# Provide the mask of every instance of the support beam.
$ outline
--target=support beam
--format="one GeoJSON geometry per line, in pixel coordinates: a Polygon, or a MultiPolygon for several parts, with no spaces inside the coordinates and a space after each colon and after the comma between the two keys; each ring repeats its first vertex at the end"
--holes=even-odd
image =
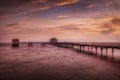
{"type": "Polygon", "coordinates": [[[101,56],[103,56],[103,47],[101,47],[101,56]]]}
{"type": "Polygon", "coordinates": [[[106,55],[108,55],[108,48],[106,48],[106,55]]]}
{"type": "Polygon", "coordinates": [[[74,49],[74,45],[72,43],[71,48],[74,49]]]}
{"type": "Polygon", "coordinates": [[[77,45],[77,49],[79,50],[79,45],[77,45]]]}
{"type": "Polygon", "coordinates": [[[88,47],[88,53],[89,51],[89,45],[88,47]]]}
{"type": "Polygon", "coordinates": [[[99,48],[95,47],[96,51],[96,56],[97,54],[97,49],[99,48]]]}
{"type": "Polygon", "coordinates": [[[80,52],[81,50],[81,44],[80,46],[80,52]]]}
{"type": "Polygon", "coordinates": [[[74,46],[75,45],[71,44],[71,48],[74,48],[74,46]]]}
{"type": "Polygon", "coordinates": [[[84,45],[83,47],[83,52],[84,50],[84,45]]]}
{"type": "Polygon", "coordinates": [[[91,47],[91,54],[92,52],[92,45],[91,47]]]}
{"type": "Polygon", "coordinates": [[[114,48],[112,48],[112,56],[114,59],[114,48]]]}

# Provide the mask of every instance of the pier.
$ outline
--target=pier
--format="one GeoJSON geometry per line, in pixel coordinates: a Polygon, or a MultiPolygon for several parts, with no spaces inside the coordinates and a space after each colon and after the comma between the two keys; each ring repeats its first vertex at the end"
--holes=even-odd
{"type": "Polygon", "coordinates": [[[110,43],[104,42],[81,42],[77,43],[73,42],[59,42],[55,44],[55,45],[59,47],[70,48],[83,52],[94,53],[97,55],[98,55],[98,50],[99,48],[101,52],[101,56],[103,56],[103,51],[107,52],[106,53],[106,57],[108,54],[108,49],[111,49],[112,54],[112,58],[114,58],[115,51],[113,50],[118,49],[120,49],[120,43],[116,43],[108,42],[110,43]],[[96,52],[93,52],[93,48],[95,51],[96,52]],[[85,49],[86,47],[87,49],[88,50],[85,49]]]}
{"type": "MultiPolygon", "coordinates": [[[[33,44],[35,43],[40,44],[41,47],[46,47],[48,45],[53,45],[59,47],[67,48],[71,48],[71,49],[79,51],[85,53],[95,53],[93,54],[98,55],[98,52],[100,56],[103,57],[108,57],[108,54],[111,54],[112,59],[114,59],[115,51],[115,49],[120,49],[120,43],[118,42],[119,43],[115,42],[57,42],[59,41],[55,38],[51,38],[49,42],[21,42],[22,43],[28,43],[28,47],[33,47],[33,44]],[[111,50],[111,53],[108,51],[111,50]]],[[[19,47],[19,39],[12,39],[12,47],[19,47]]]]}

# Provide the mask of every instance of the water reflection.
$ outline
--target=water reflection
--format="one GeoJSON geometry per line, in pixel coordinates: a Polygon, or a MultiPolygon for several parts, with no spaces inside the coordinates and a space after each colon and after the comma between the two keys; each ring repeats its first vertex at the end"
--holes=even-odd
{"type": "Polygon", "coordinates": [[[99,58],[75,51],[68,49],[58,48],[53,46],[41,47],[40,45],[36,44],[35,43],[34,47],[27,47],[27,45],[21,45],[23,46],[16,49],[17,48],[11,48],[10,46],[6,47],[1,47],[0,50],[0,80],[119,80],[120,78],[120,64],[112,63],[109,62],[99,58]]]}

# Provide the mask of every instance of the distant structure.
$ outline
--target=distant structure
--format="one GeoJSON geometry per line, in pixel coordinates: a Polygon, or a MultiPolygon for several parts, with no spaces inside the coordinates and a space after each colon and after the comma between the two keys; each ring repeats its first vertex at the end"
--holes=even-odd
{"type": "Polygon", "coordinates": [[[12,39],[12,47],[19,47],[19,39],[12,39]]]}
{"type": "Polygon", "coordinates": [[[41,45],[41,47],[46,47],[46,43],[44,42],[42,42],[41,45]]]}
{"type": "Polygon", "coordinates": [[[33,47],[33,43],[32,42],[28,42],[28,47],[33,47]]]}
{"type": "Polygon", "coordinates": [[[51,44],[54,44],[58,42],[57,38],[51,38],[50,41],[51,44]]]}

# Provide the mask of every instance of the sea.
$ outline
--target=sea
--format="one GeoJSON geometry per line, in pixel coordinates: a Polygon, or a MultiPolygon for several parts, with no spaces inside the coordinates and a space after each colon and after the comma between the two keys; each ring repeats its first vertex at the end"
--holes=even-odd
{"type": "MultiPolygon", "coordinates": [[[[108,57],[102,57],[100,55],[100,51],[98,51],[98,55],[97,56],[94,54],[94,50],[93,48],[93,53],[87,53],[81,52],[75,49],[58,47],[51,45],[46,45],[46,47],[40,47],[42,46],[38,43],[34,43],[33,46],[34,47],[28,47],[26,42],[23,44],[19,44],[21,45],[17,48],[15,48],[11,47],[11,44],[4,44],[0,45],[0,80],[120,80],[120,50],[115,49],[114,61],[111,57],[112,54],[110,48],[108,51],[108,57]]],[[[105,50],[103,54],[105,56],[106,56],[105,50]]]]}

